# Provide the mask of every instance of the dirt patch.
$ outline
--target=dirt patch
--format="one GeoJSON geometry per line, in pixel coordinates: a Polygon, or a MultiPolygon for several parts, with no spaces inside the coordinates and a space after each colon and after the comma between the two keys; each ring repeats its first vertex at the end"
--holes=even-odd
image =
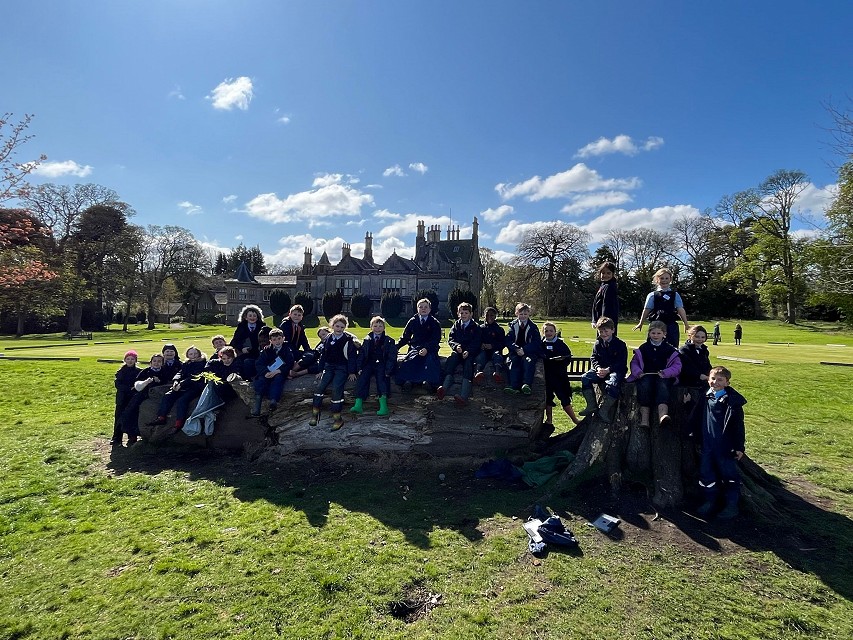
{"type": "Polygon", "coordinates": [[[390,615],[407,623],[412,623],[423,618],[433,609],[442,604],[442,594],[432,593],[420,580],[403,586],[400,597],[388,603],[387,610],[390,615]]]}

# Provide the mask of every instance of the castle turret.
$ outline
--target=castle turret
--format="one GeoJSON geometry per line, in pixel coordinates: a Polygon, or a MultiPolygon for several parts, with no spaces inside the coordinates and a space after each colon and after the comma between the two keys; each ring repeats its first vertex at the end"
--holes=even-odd
{"type": "Polygon", "coordinates": [[[310,248],[306,247],[304,251],[304,260],[302,268],[302,275],[310,275],[312,272],[312,252],[310,248]]]}
{"type": "Polygon", "coordinates": [[[343,243],[341,251],[341,259],[348,257],[351,255],[351,245],[347,243],[343,243]]]}

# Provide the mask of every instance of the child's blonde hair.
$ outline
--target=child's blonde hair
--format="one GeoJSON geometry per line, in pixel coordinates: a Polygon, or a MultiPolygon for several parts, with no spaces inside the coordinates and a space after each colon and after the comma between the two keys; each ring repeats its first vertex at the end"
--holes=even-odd
{"type": "Polygon", "coordinates": [[[660,277],[664,274],[668,274],[672,279],[672,273],[669,268],[664,267],[655,272],[653,277],[653,281],[655,284],[659,284],[660,277]]]}
{"type": "Polygon", "coordinates": [[[370,321],[370,327],[373,328],[375,322],[376,323],[380,322],[387,327],[387,323],[385,319],[381,316],[374,316],[370,321]]]}
{"type": "Polygon", "coordinates": [[[551,327],[555,330],[556,333],[557,329],[557,328],[554,322],[550,321],[544,321],[542,325],[543,329],[550,326],[551,327]]]}
{"type": "Polygon", "coordinates": [[[342,314],[336,314],[329,322],[329,327],[333,327],[337,322],[343,322],[345,328],[348,327],[348,320],[346,316],[342,314]]]}
{"type": "Polygon", "coordinates": [[[724,377],[730,382],[732,375],[730,370],[723,366],[716,366],[711,369],[709,373],[720,375],[724,377]]]}
{"type": "Polygon", "coordinates": [[[650,322],[648,330],[649,334],[653,330],[658,329],[656,330],[661,330],[665,335],[667,332],[667,327],[666,323],[658,320],[653,320],[655,321],[650,322]]]}
{"type": "Polygon", "coordinates": [[[519,302],[520,303],[517,303],[515,308],[515,312],[516,316],[520,311],[526,310],[530,313],[531,308],[529,304],[521,302],[519,302]]]}

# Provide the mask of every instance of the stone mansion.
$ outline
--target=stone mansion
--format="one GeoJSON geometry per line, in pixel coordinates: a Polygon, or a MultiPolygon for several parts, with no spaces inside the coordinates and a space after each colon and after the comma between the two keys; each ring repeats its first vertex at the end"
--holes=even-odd
{"type": "Polygon", "coordinates": [[[426,227],[423,221],[418,221],[415,252],[413,259],[401,257],[394,252],[383,264],[374,263],[371,232],[365,234],[363,257],[352,256],[349,243],[343,245],[340,260],[334,266],[325,251],[316,263],[312,263],[312,250],[306,247],[301,272],[296,275],[253,275],[243,263],[233,278],[224,280],[227,292],[226,323],[236,326],[240,310],[247,304],[257,304],[266,315],[272,315],[269,303],[270,293],[277,289],[286,290],[293,301],[296,293],[302,291],[310,295],[314,301],[314,314],[321,315],[323,297],[326,292],[340,290],[344,300],[343,312],[348,314],[351,297],[357,293],[367,295],[373,303],[372,314],[380,314],[380,299],[386,293],[399,293],[406,305],[402,316],[413,315],[412,298],[420,290],[432,290],[437,294],[439,303],[438,318],[456,317],[447,307],[448,294],[455,289],[469,289],[479,296],[483,285],[483,273],[478,244],[478,220],[474,217],[471,239],[460,239],[459,227],[448,226],[442,241],[440,225],[426,227]]]}

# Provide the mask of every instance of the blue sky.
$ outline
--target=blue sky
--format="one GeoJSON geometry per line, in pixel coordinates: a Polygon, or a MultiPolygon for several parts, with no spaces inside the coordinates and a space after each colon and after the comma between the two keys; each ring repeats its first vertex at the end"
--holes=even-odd
{"type": "Polygon", "coordinates": [[[250,1],[182,0],[39,2],[4,2],[0,55],[3,59],[1,111],[35,115],[18,161],[44,153],[49,157],[30,182],[94,182],[112,188],[138,211],[133,223],[186,226],[204,244],[225,250],[238,244],[259,245],[270,263],[300,264],[306,246],[337,261],[343,241],[360,257],[366,230],[372,232],[375,258],[413,254],[416,223],[461,225],[461,238],[469,237],[473,217],[480,219],[480,242],[508,258],[528,225],[559,220],[585,227],[598,241],[612,228],[665,227],[675,215],[697,215],[727,194],[753,186],[778,169],[801,169],[811,177],[801,207],[818,217],[835,182],[826,101],[844,105],[853,92],[852,2],[841,0],[805,3],[786,0],[695,2],[625,0],[610,2],[429,1],[250,1]]]}

